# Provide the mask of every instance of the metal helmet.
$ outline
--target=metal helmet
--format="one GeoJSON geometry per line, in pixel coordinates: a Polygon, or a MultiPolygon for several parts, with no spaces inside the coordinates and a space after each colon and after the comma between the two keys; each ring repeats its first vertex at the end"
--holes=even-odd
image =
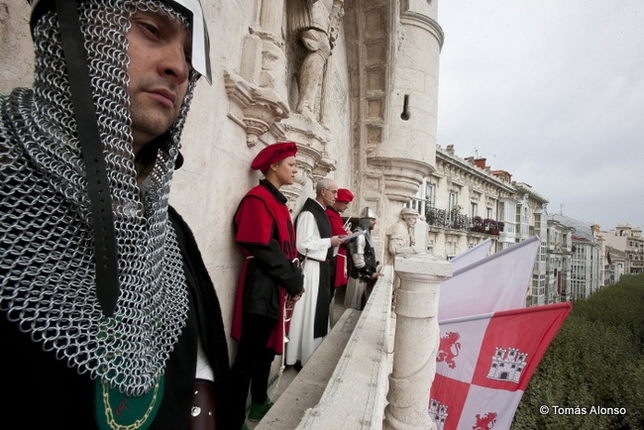
{"type": "Polygon", "coordinates": [[[365,207],[361,216],[361,218],[366,218],[373,219],[375,220],[377,218],[375,212],[369,207],[365,207]]]}
{"type": "MultiPolygon", "coordinates": [[[[208,33],[201,5],[199,0],[159,0],[186,14],[190,20],[190,30],[192,34],[192,41],[191,64],[194,70],[206,78],[209,84],[212,84],[210,59],[209,54],[210,50],[208,33]]],[[[56,0],[28,0],[32,7],[30,22],[32,30],[39,18],[48,10],[56,9],[56,0]]]]}

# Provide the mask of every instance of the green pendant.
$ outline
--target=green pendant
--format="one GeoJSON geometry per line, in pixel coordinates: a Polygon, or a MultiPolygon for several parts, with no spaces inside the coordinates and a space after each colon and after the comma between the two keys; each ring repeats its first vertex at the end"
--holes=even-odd
{"type": "Polygon", "coordinates": [[[161,376],[159,380],[149,392],[141,396],[132,396],[122,393],[117,389],[111,389],[107,383],[102,383],[96,380],[96,416],[98,425],[101,430],[144,430],[148,428],[154,419],[162,400],[164,384],[164,376],[161,376]]]}

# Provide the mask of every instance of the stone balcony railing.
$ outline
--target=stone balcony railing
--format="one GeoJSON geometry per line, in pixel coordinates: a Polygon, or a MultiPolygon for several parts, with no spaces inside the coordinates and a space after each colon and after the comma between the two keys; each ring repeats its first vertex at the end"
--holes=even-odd
{"type": "Polygon", "coordinates": [[[386,266],[363,311],[347,310],[302,370],[287,388],[255,430],[282,429],[420,429],[435,428],[428,414],[429,391],[435,374],[435,360],[440,337],[437,320],[438,294],[440,283],[453,272],[451,264],[426,254],[412,254],[405,256],[397,256],[394,266],[386,266]],[[392,311],[392,293],[397,277],[400,285],[396,290],[396,309],[392,311]],[[312,396],[317,389],[320,393],[312,396]]]}

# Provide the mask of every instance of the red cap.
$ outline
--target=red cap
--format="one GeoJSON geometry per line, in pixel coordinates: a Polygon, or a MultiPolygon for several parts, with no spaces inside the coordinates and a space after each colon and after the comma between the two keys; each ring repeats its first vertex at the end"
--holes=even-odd
{"type": "Polygon", "coordinates": [[[254,170],[259,170],[263,173],[267,171],[270,166],[290,156],[294,156],[297,151],[297,145],[293,142],[280,142],[269,145],[260,151],[252,162],[251,167],[254,170]]]}
{"type": "Polygon", "coordinates": [[[352,192],[350,190],[342,188],[339,188],[338,191],[336,198],[336,202],[345,202],[349,203],[353,201],[354,196],[352,192]]]}

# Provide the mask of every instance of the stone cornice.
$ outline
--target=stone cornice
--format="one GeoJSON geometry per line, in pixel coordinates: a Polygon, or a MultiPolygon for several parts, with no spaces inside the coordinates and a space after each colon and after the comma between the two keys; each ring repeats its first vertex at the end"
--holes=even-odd
{"type": "Polygon", "coordinates": [[[441,49],[443,45],[445,36],[442,27],[433,19],[423,14],[408,10],[408,11],[401,12],[401,16],[400,20],[402,25],[409,25],[418,27],[434,35],[434,36],[438,42],[441,49]]]}
{"type": "Polygon", "coordinates": [[[384,173],[385,179],[385,193],[388,198],[393,201],[408,202],[414,194],[418,191],[418,187],[422,184],[424,178],[430,174],[433,169],[431,165],[421,161],[409,159],[401,159],[386,157],[380,157],[374,156],[368,158],[368,163],[384,173]]]}

